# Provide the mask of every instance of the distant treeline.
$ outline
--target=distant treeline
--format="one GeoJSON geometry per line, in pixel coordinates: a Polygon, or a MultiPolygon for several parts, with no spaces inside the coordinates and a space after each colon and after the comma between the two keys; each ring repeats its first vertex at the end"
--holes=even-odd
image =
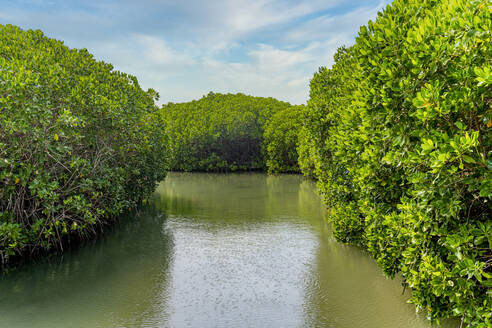
{"type": "Polygon", "coordinates": [[[168,137],[169,165],[170,170],[189,171],[217,171],[221,172],[255,170],[267,170],[273,173],[299,171],[297,163],[297,134],[303,106],[293,106],[288,103],[271,98],[254,97],[241,94],[222,94],[210,92],[207,96],[195,101],[175,104],[170,103],[162,107],[161,112],[164,122],[165,133],[168,137]]]}

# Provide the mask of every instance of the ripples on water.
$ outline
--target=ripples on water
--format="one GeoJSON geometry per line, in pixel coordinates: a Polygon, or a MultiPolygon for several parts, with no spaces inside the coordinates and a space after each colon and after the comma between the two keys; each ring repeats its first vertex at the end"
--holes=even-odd
{"type": "Polygon", "coordinates": [[[137,216],[122,218],[121,222],[102,238],[65,253],[22,266],[0,279],[0,327],[271,327],[285,327],[396,328],[430,327],[426,320],[415,313],[413,306],[405,303],[409,295],[401,295],[402,289],[399,280],[387,280],[370,257],[359,249],[342,245],[334,241],[324,220],[326,212],[316,194],[313,182],[294,175],[271,177],[261,174],[235,174],[229,175],[172,173],[159,187],[151,203],[137,216]]]}

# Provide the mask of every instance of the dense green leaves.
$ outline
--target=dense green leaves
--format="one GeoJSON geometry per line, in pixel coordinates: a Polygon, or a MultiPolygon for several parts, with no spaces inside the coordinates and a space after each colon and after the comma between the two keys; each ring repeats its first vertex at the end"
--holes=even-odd
{"type": "MultiPolygon", "coordinates": [[[[267,147],[264,140],[265,128],[273,118],[277,123],[283,116],[274,116],[278,113],[286,113],[293,107],[289,104],[270,98],[253,97],[242,94],[219,94],[211,92],[199,100],[186,103],[170,103],[162,107],[161,114],[165,122],[165,132],[169,136],[170,166],[171,170],[190,171],[226,171],[249,170],[265,170],[266,161],[265,156],[267,147]]],[[[295,158],[285,158],[291,162],[282,164],[274,171],[291,171],[296,162],[295,158]]],[[[285,152],[295,152],[296,144],[289,143],[280,146],[285,147],[292,147],[285,152]]],[[[269,140],[279,140],[271,132],[269,140]]],[[[285,124],[291,124],[289,119],[285,124]]],[[[274,127],[266,128],[271,131],[274,127]]]]}
{"type": "Polygon", "coordinates": [[[306,112],[306,120],[300,133],[299,164],[304,173],[316,177],[330,211],[336,238],[366,247],[386,273],[391,276],[401,271],[406,284],[413,289],[412,302],[425,311],[432,320],[457,316],[470,327],[490,327],[492,323],[491,273],[492,261],[491,243],[492,155],[491,120],[492,8],[489,0],[395,0],[377,19],[361,29],[355,45],[347,49],[339,49],[332,69],[321,68],[311,81],[311,95],[306,112]]]}
{"type": "Polygon", "coordinates": [[[76,235],[83,237],[94,232],[96,228],[124,210],[135,206],[144,197],[154,190],[155,183],[164,177],[166,141],[161,131],[162,121],[154,104],[157,95],[154,90],[143,91],[139,86],[136,78],[114,70],[110,64],[96,61],[87,51],[67,48],[62,42],[45,37],[41,31],[25,31],[13,26],[0,26],[0,258],[4,263],[13,255],[31,254],[40,250],[62,245],[62,239],[76,235]]]}
{"type": "Polygon", "coordinates": [[[266,123],[264,134],[264,142],[266,161],[266,165],[269,173],[292,172],[299,172],[297,146],[298,148],[299,132],[303,118],[305,106],[291,106],[274,114],[266,123]]]}

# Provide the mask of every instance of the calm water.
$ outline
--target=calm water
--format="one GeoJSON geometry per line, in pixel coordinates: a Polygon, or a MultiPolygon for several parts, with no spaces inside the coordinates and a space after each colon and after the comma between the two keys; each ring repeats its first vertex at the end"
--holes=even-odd
{"type": "Polygon", "coordinates": [[[216,175],[210,174],[182,174],[172,173],[159,187],[151,204],[137,216],[125,218],[102,238],[66,253],[23,266],[0,279],[0,327],[294,327],[387,328],[430,327],[423,316],[416,315],[413,306],[406,303],[408,292],[403,296],[400,281],[386,279],[371,258],[359,249],[342,245],[334,241],[324,219],[326,212],[315,192],[315,184],[298,176],[267,177],[261,174],[216,175]]]}

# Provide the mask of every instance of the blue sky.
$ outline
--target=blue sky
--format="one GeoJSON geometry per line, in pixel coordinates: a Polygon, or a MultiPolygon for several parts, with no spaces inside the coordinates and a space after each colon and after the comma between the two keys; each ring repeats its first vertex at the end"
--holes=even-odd
{"type": "Polygon", "coordinates": [[[0,24],[13,24],[26,29],[41,29],[47,36],[62,40],[70,47],[87,48],[98,59],[112,63],[116,69],[136,75],[143,88],[155,88],[161,95],[160,103],[187,101],[198,98],[210,91],[219,92],[241,92],[257,96],[270,96],[297,104],[305,103],[308,99],[310,79],[319,66],[331,66],[334,52],[340,45],[352,45],[360,26],[377,17],[377,12],[384,8],[391,0],[322,0],[302,1],[280,0],[119,0],[0,0],[0,24]]]}

